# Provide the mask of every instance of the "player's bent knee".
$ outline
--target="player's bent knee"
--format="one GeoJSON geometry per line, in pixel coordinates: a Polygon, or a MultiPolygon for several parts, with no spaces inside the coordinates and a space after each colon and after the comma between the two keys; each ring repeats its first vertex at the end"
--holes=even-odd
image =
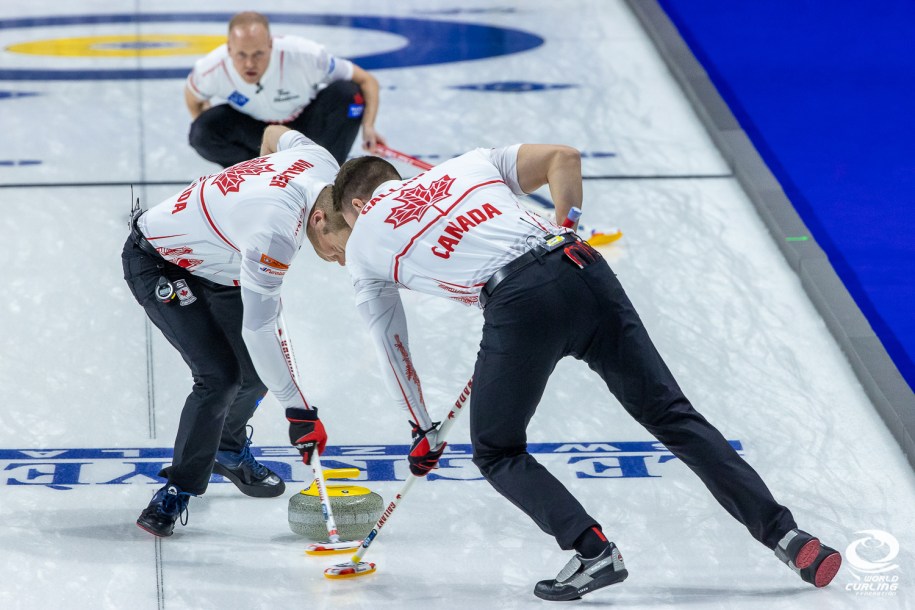
{"type": "Polygon", "coordinates": [[[195,376],[194,392],[205,395],[215,401],[230,401],[235,397],[242,385],[242,380],[240,372],[236,369],[225,369],[212,371],[205,374],[195,376]]]}
{"type": "Polygon", "coordinates": [[[492,451],[494,450],[480,451],[474,448],[474,453],[472,461],[478,468],[483,476],[488,479],[497,471],[502,464],[509,460],[515,452],[504,450],[492,451]]]}

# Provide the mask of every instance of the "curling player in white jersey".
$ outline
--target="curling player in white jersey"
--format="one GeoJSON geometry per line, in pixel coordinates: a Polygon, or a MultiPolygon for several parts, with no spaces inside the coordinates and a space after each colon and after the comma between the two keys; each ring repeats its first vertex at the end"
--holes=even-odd
{"type": "Polygon", "coordinates": [[[262,132],[268,124],[283,124],[302,133],[324,147],[341,163],[345,161],[361,126],[363,148],[374,153],[376,144],[385,142],[373,127],[379,104],[379,84],[373,75],[348,60],[334,56],[318,43],[296,36],[272,37],[267,16],[251,11],[236,14],[229,23],[227,42],[196,62],[186,81],[185,100],[193,121],[188,136],[190,145],[206,159],[226,167],[256,156],[262,132]]]}
{"type": "Polygon", "coordinates": [[[263,132],[262,156],[236,165],[214,175],[202,177],[178,194],[145,212],[135,209],[130,220],[131,230],[122,254],[125,281],[151,321],[182,356],[193,374],[194,384],[181,412],[172,465],[158,474],[168,479],[136,521],[141,528],[157,536],[170,536],[178,519],[185,523],[189,497],[204,494],[212,472],[228,477],[244,494],[256,497],[277,497],[284,492],[283,479],[253,457],[248,422],[268,389],[286,410],[291,441],[309,464],[314,450],[323,451],[327,437],[316,407],[309,403],[287,360],[288,338],[277,336],[281,289],[287,270],[307,237],[319,255],[331,261],[336,254],[326,246],[327,222],[332,205],[330,185],[340,167],[330,153],[298,132],[272,125],[263,132]]]}
{"type": "MultiPolygon", "coordinates": [[[[628,576],[620,551],[569,490],[527,452],[526,430],[557,362],[567,355],[584,361],[601,377],[625,410],[698,475],[719,503],[757,539],[810,583],[824,587],[837,572],[842,556],[799,528],[787,507],[778,504],[759,476],[715,428],[692,407],[662,359],[617,278],[599,253],[561,225],[571,208],[582,205],[582,181],[579,151],[565,146],[523,144],[503,148],[474,150],[403,182],[393,166],[377,157],[362,157],[345,162],[334,184],[334,208],[352,228],[334,239],[354,282],[357,306],[369,326],[392,397],[408,411],[414,440],[408,457],[413,475],[423,476],[436,466],[446,445],[424,406],[419,377],[410,360],[407,327],[398,289],[411,289],[483,308],[484,328],[474,371],[470,410],[470,429],[474,462],[495,489],[530,517],[563,548],[578,551],[555,578],[538,582],[533,594],[547,600],[569,600],[623,580],[628,576]],[[516,196],[535,190],[547,183],[556,206],[556,224],[525,211],[516,196]]],[[[561,409],[564,417],[574,417],[582,406],[572,402],[561,409]]]]}

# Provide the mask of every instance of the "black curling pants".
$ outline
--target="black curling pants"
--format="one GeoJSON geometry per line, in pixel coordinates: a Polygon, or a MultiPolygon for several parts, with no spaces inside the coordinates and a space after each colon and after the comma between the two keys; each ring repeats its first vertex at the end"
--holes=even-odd
{"type": "MultiPolygon", "coordinates": [[[[663,361],[614,273],[602,258],[581,270],[558,249],[503,281],[492,294],[485,306],[483,334],[474,373],[470,410],[473,461],[496,490],[530,516],[544,532],[555,537],[560,547],[569,550],[580,533],[597,523],[567,489],[526,451],[526,430],[557,362],[568,354],[585,362],[601,376],[625,410],[699,476],[718,502],[750,531],[753,537],[771,549],[796,524],[789,510],[778,504],[758,474],[740,457],[716,428],[694,410],[663,361]]],[[[568,404],[568,417],[575,417],[576,403],[568,404]]]]}
{"type": "MultiPolygon", "coordinates": [[[[361,105],[361,89],[351,81],[336,81],[321,91],[296,119],[284,125],[290,128],[299,131],[329,151],[341,165],[345,161],[357,136],[361,123],[361,113],[351,113],[351,107],[361,105]]],[[[190,126],[189,143],[203,158],[225,167],[259,156],[264,129],[269,125],[240,112],[226,103],[206,109],[190,126]]]]}
{"type": "Polygon", "coordinates": [[[220,285],[195,276],[181,268],[144,252],[128,237],[122,253],[124,277],[131,291],[152,322],[178,351],[192,372],[194,384],[181,413],[174,448],[173,464],[169,473],[169,481],[176,484],[183,490],[200,495],[207,489],[217,450],[240,452],[246,443],[246,426],[267,389],[258,377],[241,335],[243,307],[239,288],[220,285]],[[173,282],[184,279],[197,301],[184,307],[177,298],[165,304],[158,300],[154,292],[159,277],[164,275],[173,282]]]}

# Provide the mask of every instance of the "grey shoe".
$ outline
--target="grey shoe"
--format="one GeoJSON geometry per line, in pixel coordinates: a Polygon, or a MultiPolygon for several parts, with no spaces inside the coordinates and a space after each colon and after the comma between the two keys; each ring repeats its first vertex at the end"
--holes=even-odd
{"type": "Polygon", "coordinates": [[[585,594],[603,587],[621,582],[627,578],[628,574],[621,555],[615,544],[611,542],[605,550],[594,558],[584,558],[576,554],[560,572],[555,579],[541,581],[535,586],[534,593],[539,598],[551,601],[566,601],[578,599],[585,594]]]}

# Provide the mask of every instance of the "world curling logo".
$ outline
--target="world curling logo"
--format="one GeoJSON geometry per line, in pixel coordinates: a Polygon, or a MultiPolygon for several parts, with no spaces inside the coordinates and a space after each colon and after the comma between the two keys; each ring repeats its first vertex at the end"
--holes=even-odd
{"type": "Polygon", "coordinates": [[[860,536],[846,547],[845,556],[850,566],[852,575],[858,581],[847,583],[845,589],[860,596],[880,596],[884,597],[895,596],[899,585],[899,575],[895,573],[899,566],[894,562],[899,553],[899,543],[895,537],[883,530],[863,530],[855,533],[860,536]]]}

